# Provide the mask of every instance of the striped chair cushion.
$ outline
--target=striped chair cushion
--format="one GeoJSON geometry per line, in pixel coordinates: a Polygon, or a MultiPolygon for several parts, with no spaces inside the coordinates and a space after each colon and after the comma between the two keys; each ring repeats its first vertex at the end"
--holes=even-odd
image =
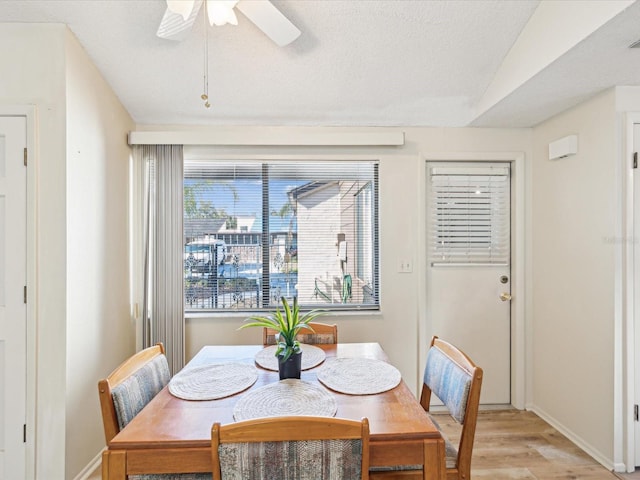
{"type": "MultiPolygon", "coordinates": [[[[335,344],[335,339],[333,334],[321,334],[313,333],[303,334],[301,333],[297,335],[296,339],[301,343],[312,345],[317,344],[335,344]]],[[[266,338],[266,345],[273,345],[277,344],[276,335],[269,334],[266,338]]]]}
{"type": "Polygon", "coordinates": [[[228,443],[220,445],[219,452],[222,480],[320,480],[324,479],[339,480],[355,480],[361,478],[362,444],[360,439],[352,440],[324,440],[244,443],[228,443]]]}
{"type": "Polygon", "coordinates": [[[335,340],[333,334],[324,334],[310,333],[308,334],[300,334],[295,338],[301,343],[313,345],[314,344],[331,344],[335,343],[335,340]]]}
{"type": "Polygon", "coordinates": [[[466,410],[472,376],[459,366],[437,348],[429,348],[424,376],[424,382],[439,399],[444,403],[452,417],[459,423],[463,423],[466,410]]]}
{"type": "Polygon", "coordinates": [[[112,389],[112,396],[120,430],[124,428],[140,411],[170,380],[170,373],[167,360],[164,355],[159,355],[138,370],[124,381],[112,389]]]}

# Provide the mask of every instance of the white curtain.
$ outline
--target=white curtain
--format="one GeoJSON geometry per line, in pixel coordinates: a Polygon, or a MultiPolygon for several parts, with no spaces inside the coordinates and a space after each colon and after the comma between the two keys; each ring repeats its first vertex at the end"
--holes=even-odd
{"type": "Polygon", "coordinates": [[[135,310],[141,315],[141,347],[145,348],[160,342],[164,344],[171,372],[175,375],[184,365],[184,315],[183,292],[183,147],[179,145],[135,145],[133,150],[132,189],[133,210],[132,220],[133,243],[132,247],[133,290],[134,304],[142,307],[135,310]]]}

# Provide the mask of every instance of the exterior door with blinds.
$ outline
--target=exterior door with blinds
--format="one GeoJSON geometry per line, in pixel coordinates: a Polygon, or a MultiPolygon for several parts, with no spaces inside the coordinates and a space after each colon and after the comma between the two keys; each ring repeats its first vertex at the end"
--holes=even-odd
{"type": "Polygon", "coordinates": [[[510,163],[497,163],[427,162],[427,323],[436,335],[456,345],[468,354],[484,371],[481,404],[510,404],[511,346],[510,269],[510,163]]]}

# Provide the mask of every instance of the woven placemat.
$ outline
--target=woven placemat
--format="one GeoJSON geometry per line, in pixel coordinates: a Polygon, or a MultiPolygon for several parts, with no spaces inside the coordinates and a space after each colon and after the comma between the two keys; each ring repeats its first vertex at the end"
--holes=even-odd
{"type": "MultiPolygon", "coordinates": [[[[302,356],[302,370],[310,369],[318,365],[324,361],[326,357],[325,351],[316,346],[305,344],[301,344],[302,356]]],[[[269,346],[258,352],[255,357],[255,362],[261,367],[270,370],[279,371],[278,360],[275,354],[277,346],[273,345],[274,346],[269,346]]]]}
{"type": "Polygon", "coordinates": [[[258,377],[258,369],[253,365],[242,363],[230,363],[210,364],[184,369],[173,377],[169,383],[169,392],[176,397],[187,400],[212,400],[226,397],[245,390],[255,383],[258,377]]]}
{"type": "Polygon", "coordinates": [[[401,380],[401,374],[394,366],[381,360],[362,358],[332,358],[327,360],[322,368],[318,371],[317,379],[327,387],[339,392],[353,395],[376,394],[389,390],[397,386],[401,380]]]}
{"type": "Polygon", "coordinates": [[[320,386],[296,379],[286,379],[253,390],[242,396],[235,405],[233,414],[236,421],[239,421],[262,417],[287,416],[322,416],[333,417],[337,410],[337,404],[332,394],[320,386]]]}

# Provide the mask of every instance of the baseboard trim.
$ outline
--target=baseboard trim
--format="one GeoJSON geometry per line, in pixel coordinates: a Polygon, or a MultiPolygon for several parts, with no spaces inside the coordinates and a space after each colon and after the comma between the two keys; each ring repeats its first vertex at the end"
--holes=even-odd
{"type": "Polygon", "coordinates": [[[88,480],[95,472],[97,470],[101,468],[101,464],[102,454],[105,449],[104,449],[99,452],[89,464],[85,466],[81,472],[73,479],[76,480],[88,480]]]}
{"type": "Polygon", "coordinates": [[[613,469],[614,472],[621,473],[633,473],[631,472],[627,472],[626,465],[623,463],[615,463],[613,469]]]}
{"type": "Polygon", "coordinates": [[[565,436],[599,463],[610,471],[614,471],[614,465],[612,461],[605,456],[599,451],[587,442],[577,435],[570,429],[566,427],[554,417],[535,405],[531,405],[528,409],[540,417],[565,436]]]}

